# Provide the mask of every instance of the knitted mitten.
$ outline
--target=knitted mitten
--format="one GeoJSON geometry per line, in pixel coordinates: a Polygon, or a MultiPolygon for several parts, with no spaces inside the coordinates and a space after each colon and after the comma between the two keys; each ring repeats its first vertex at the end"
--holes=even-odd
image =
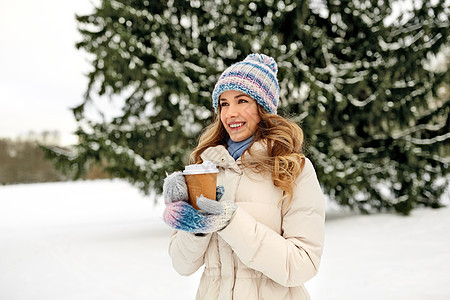
{"type": "Polygon", "coordinates": [[[166,204],[179,201],[188,201],[188,192],[186,183],[185,178],[181,171],[175,172],[169,175],[164,179],[163,190],[163,197],[166,204]]]}
{"type": "Polygon", "coordinates": [[[210,233],[218,231],[226,227],[237,207],[235,203],[227,201],[215,201],[201,196],[197,198],[197,204],[201,210],[197,210],[188,203],[183,201],[176,202],[167,204],[163,216],[164,221],[172,228],[193,233],[210,233]]]}

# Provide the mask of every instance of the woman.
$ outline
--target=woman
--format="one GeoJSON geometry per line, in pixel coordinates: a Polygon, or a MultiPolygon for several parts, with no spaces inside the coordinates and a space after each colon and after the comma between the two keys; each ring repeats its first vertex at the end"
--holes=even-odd
{"type": "Polygon", "coordinates": [[[165,178],[163,193],[166,204],[164,221],[176,230],[171,239],[169,253],[176,271],[182,275],[191,275],[205,264],[196,299],[267,299],[271,300],[290,299],[310,299],[303,284],[317,273],[323,248],[324,232],[324,198],[311,162],[302,154],[303,134],[300,127],[276,114],[279,95],[279,85],[276,77],[277,66],[273,58],[260,54],[251,54],[246,59],[231,66],[221,74],[213,92],[213,106],[217,114],[216,119],[204,132],[191,156],[192,164],[210,160],[218,166],[218,202],[200,196],[196,203],[201,210],[196,210],[187,202],[188,196],[183,175],[179,171],[165,178]]]}

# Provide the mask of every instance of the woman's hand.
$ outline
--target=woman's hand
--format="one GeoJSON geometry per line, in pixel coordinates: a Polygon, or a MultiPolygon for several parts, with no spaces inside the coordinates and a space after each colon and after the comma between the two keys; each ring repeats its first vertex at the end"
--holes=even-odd
{"type": "MultiPolygon", "coordinates": [[[[218,231],[226,227],[237,207],[235,203],[228,201],[215,201],[201,196],[197,198],[197,205],[202,210],[197,210],[188,203],[183,201],[180,201],[166,204],[166,207],[163,216],[163,218],[166,224],[175,229],[193,233],[210,233],[218,231]]],[[[218,194],[221,189],[218,188],[218,194]]]]}
{"type": "Polygon", "coordinates": [[[180,201],[188,201],[188,191],[186,183],[185,178],[181,171],[173,173],[169,175],[164,179],[163,190],[163,197],[166,204],[173,203],[180,201]]]}

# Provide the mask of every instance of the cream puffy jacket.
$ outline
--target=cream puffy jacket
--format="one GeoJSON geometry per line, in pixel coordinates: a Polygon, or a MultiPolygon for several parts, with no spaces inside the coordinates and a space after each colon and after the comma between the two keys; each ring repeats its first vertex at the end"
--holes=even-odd
{"type": "MultiPolygon", "coordinates": [[[[282,190],[274,186],[270,176],[253,173],[242,168],[241,159],[234,160],[223,145],[206,149],[201,155],[202,159],[214,162],[219,168],[217,184],[224,186],[225,192],[222,199],[236,202],[238,207],[227,227],[219,232],[200,237],[183,231],[176,231],[171,238],[169,253],[176,271],[182,275],[191,275],[204,265],[204,270],[197,293],[196,299],[217,300],[233,299],[238,300],[266,299],[271,300],[293,299],[298,300],[310,298],[303,284],[317,273],[324,243],[324,198],[312,163],[307,159],[303,170],[297,180],[291,205],[279,205],[279,201],[283,194],[282,190]]],[[[262,145],[254,143],[252,150],[262,145]]]]}

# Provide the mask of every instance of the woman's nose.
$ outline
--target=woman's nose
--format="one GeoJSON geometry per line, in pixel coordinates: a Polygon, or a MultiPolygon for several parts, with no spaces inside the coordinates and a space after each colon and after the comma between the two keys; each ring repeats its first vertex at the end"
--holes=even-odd
{"type": "Polygon", "coordinates": [[[226,116],[230,118],[235,117],[239,114],[238,113],[237,109],[235,105],[229,105],[229,107],[228,107],[226,116]]]}

